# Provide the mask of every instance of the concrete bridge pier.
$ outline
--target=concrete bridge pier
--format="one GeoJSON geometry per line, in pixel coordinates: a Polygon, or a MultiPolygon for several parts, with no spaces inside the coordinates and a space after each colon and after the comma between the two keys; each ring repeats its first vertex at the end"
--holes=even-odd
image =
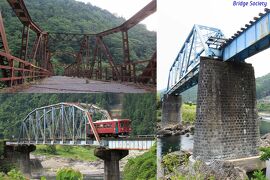
{"type": "Polygon", "coordinates": [[[96,148],[94,152],[94,155],[104,160],[104,180],[120,180],[120,176],[119,161],[126,156],[127,156],[129,151],[127,150],[114,150],[102,148],[96,148]]]}
{"type": "Polygon", "coordinates": [[[224,62],[207,58],[201,57],[198,90],[197,108],[195,128],[193,156],[206,161],[216,159],[221,159],[226,160],[249,157],[258,155],[259,129],[256,106],[256,88],[254,70],[251,64],[231,62],[224,62]]]}
{"type": "Polygon", "coordinates": [[[181,110],[182,99],[180,95],[176,96],[174,95],[170,95],[166,94],[163,99],[162,106],[162,113],[161,128],[170,127],[170,126],[174,126],[181,123],[181,110]]]}
{"type": "Polygon", "coordinates": [[[18,167],[23,174],[30,178],[31,176],[31,167],[30,156],[30,152],[34,151],[36,148],[36,146],[32,145],[5,145],[4,150],[4,158],[0,161],[3,161],[4,162],[0,164],[13,164],[18,167]]]}

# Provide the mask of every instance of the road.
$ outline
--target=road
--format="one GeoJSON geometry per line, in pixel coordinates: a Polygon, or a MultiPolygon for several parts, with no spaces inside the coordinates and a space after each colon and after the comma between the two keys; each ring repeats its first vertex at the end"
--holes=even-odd
{"type": "Polygon", "coordinates": [[[18,92],[29,93],[85,93],[106,92],[129,93],[144,93],[148,91],[132,84],[131,84],[116,82],[109,82],[101,81],[89,80],[82,78],[71,77],[59,76],[51,76],[53,77],[46,78],[42,80],[39,82],[33,83],[26,87],[25,87],[21,90],[22,89],[17,89],[18,92]]]}

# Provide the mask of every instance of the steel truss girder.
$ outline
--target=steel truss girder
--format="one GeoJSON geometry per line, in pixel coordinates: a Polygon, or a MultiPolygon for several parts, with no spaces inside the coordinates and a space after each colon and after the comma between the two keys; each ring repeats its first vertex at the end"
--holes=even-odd
{"type": "Polygon", "coordinates": [[[226,43],[222,48],[223,48],[223,61],[236,61],[241,62],[250,57],[268,48],[269,48],[270,44],[270,24],[269,26],[270,18],[270,10],[266,8],[265,9],[265,13],[259,13],[259,17],[254,17],[254,21],[251,21],[233,35],[226,43]]]}
{"type": "MultiPolygon", "coordinates": [[[[109,76],[108,68],[102,69],[101,56],[101,50],[103,50],[104,54],[108,59],[110,65],[112,77],[114,80],[146,82],[155,82],[155,80],[151,80],[154,76],[152,72],[149,78],[149,68],[152,71],[154,63],[152,62],[147,65],[140,76],[136,75],[136,65],[140,63],[134,63],[130,61],[128,38],[128,30],[150,15],[156,11],[156,0],[153,0],[141,10],[121,25],[115,28],[96,34],[58,33],[53,32],[49,34],[50,38],[50,47],[54,40],[60,39],[63,40],[78,40],[78,38],[88,36],[96,36],[97,39],[96,44],[100,49],[94,50],[93,56],[93,62],[90,62],[90,50],[89,43],[82,43],[81,48],[76,57],[76,62],[65,69],[65,75],[84,77],[93,77],[93,74],[96,73],[96,78],[101,79],[104,77],[102,72],[105,72],[105,79],[107,80],[109,76]],[[116,32],[122,32],[123,46],[124,62],[119,66],[115,64],[108,48],[101,39],[103,37],[116,32]],[[86,49],[86,62],[84,62],[84,55],[81,51],[86,49]],[[94,66],[97,59],[97,68],[94,72],[94,66]],[[142,81],[139,79],[148,79],[142,81]]],[[[38,25],[33,22],[28,12],[23,0],[8,0],[8,2],[19,19],[26,28],[24,28],[22,42],[22,56],[24,60],[31,60],[34,65],[40,66],[52,72],[53,71],[53,67],[50,61],[51,54],[48,49],[49,45],[48,40],[48,33],[43,31],[38,25]],[[31,53],[28,53],[28,39],[29,29],[33,30],[37,35],[33,48],[31,53]]],[[[18,69],[25,69],[24,64],[20,62],[21,66],[18,69]]],[[[24,77],[25,75],[23,70],[19,74],[24,77]]],[[[84,39],[80,39],[81,42],[84,42],[84,39]]],[[[144,62],[141,62],[142,65],[144,62]]]]}
{"type": "Polygon", "coordinates": [[[111,119],[109,113],[105,110],[93,104],[75,103],[60,103],[51,105],[37,108],[31,112],[22,120],[21,124],[20,133],[18,139],[18,143],[31,143],[35,142],[37,143],[41,141],[45,144],[49,142],[52,144],[56,143],[56,141],[60,141],[60,143],[64,144],[64,141],[69,141],[71,140],[74,145],[77,144],[76,141],[88,141],[87,132],[89,128],[86,126],[90,126],[94,134],[96,141],[100,144],[101,141],[99,136],[93,123],[92,115],[97,112],[102,114],[102,119],[111,119]]]}
{"type": "MultiPolygon", "coordinates": [[[[5,83],[8,87],[9,86],[15,85],[23,83],[26,79],[31,80],[47,77],[52,74],[48,70],[53,71],[52,66],[48,59],[47,41],[48,43],[47,33],[43,31],[38,25],[33,22],[28,12],[23,0],[7,0],[16,15],[23,25],[20,58],[15,57],[10,54],[10,52],[5,50],[0,56],[0,69],[2,73],[2,78],[1,76],[0,81],[5,83]],[[36,34],[36,38],[33,44],[31,54],[29,51],[29,32],[30,28],[36,34]],[[36,62],[40,62],[37,64],[36,62]]],[[[3,22],[1,25],[1,32],[4,28],[3,22]]],[[[1,34],[1,39],[6,35],[1,34]]],[[[5,43],[5,47],[7,47],[7,43],[5,39],[5,43]]]]}
{"type": "Polygon", "coordinates": [[[215,38],[219,39],[224,37],[223,33],[218,29],[200,25],[194,25],[186,40],[170,69],[167,87],[167,93],[172,93],[176,92],[176,89],[181,88],[181,91],[177,90],[177,94],[188,89],[192,84],[193,87],[195,81],[192,81],[192,83],[187,82],[193,79],[192,76],[196,76],[197,70],[199,66],[200,60],[200,56],[204,56],[218,58],[222,56],[222,52],[220,48],[222,44],[209,43],[209,38],[215,38]],[[183,85],[183,83],[191,84],[191,85],[183,85]],[[178,84],[186,88],[182,89],[178,84]]]}
{"type": "Polygon", "coordinates": [[[42,29],[36,24],[32,21],[31,16],[30,16],[26,7],[23,0],[7,0],[13,10],[18,18],[24,26],[28,26],[31,29],[37,34],[39,34],[43,33],[42,29]]]}

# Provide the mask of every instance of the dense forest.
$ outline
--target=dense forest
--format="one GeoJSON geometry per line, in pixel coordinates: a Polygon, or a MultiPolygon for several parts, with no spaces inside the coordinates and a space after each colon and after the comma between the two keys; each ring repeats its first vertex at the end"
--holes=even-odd
{"type": "MultiPolygon", "coordinates": [[[[0,138],[9,138],[13,135],[17,135],[20,124],[20,121],[30,112],[35,108],[51,104],[62,102],[74,102],[91,103],[96,104],[103,108],[108,109],[108,107],[115,104],[119,99],[116,94],[0,94],[0,138]]],[[[128,118],[132,120],[132,135],[143,134],[155,134],[156,115],[155,110],[156,107],[155,102],[155,94],[125,94],[123,98],[123,107],[122,118],[128,118]]]]}
{"type": "MultiPolygon", "coordinates": [[[[89,3],[85,4],[85,3],[72,0],[24,0],[33,21],[39,25],[44,31],[51,32],[80,33],[91,34],[98,33],[111,28],[121,25],[126,19],[115,15],[104,9],[94,6],[89,3]]],[[[150,58],[156,47],[156,32],[148,31],[144,24],[137,25],[129,31],[129,43],[131,60],[139,60],[150,59],[150,58]]],[[[0,1],[0,9],[4,20],[4,24],[10,49],[15,56],[19,56],[21,40],[22,25],[10,7],[6,0],[0,1]]],[[[117,64],[123,59],[122,44],[122,37],[121,33],[117,33],[104,38],[105,43],[108,45],[109,49],[117,64]]],[[[51,41],[49,40],[51,52],[59,51],[78,52],[80,42],[74,41],[69,42],[61,41],[51,41]]],[[[59,67],[64,66],[69,63],[74,62],[73,58],[65,54],[61,54],[53,57],[52,62],[59,67]]],[[[30,47],[32,42],[34,42],[34,34],[30,32],[30,47]]],[[[93,54],[93,48],[90,54],[93,54]]],[[[92,43],[94,43],[94,39],[92,39],[92,43]]]]}
{"type": "Polygon", "coordinates": [[[269,96],[270,96],[270,73],[266,75],[258,78],[256,78],[256,91],[257,99],[261,99],[266,97],[269,96]]]}

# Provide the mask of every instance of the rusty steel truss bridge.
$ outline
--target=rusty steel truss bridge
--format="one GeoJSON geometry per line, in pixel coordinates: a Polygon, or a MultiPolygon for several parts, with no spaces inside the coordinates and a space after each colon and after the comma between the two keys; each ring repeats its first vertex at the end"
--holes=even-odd
{"type": "Polygon", "coordinates": [[[107,111],[93,104],[73,103],[61,102],[63,103],[54,104],[34,109],[20,122],[20,131],[14,142],[14,140],[7,142],[7,145],[36,145],[41,144],[52,145],[59,144],[57,145],[88,146],[101,146],[109,149],[126,150],[148,150],[155,144],[155,136],[148,136],[144,135],[135,137],[120,137],[116,138],[110,137],[100,137],[93,123],[92,117],[98,113],[101,120],[110,120],[111,116],[107,111]],[[94,138],[91,138],[86,135],[90,128],[94,134],[94,138]]]}
{"type": "Polygon", "coordinates": [[[137,24],[156,11],[156,0],[153,0],[128,20],[119,26],[96,34],[78,34],[62,32],[46,32],[32,20],[25,5],[23,0],[7,0],[10,6],[20,21],[23,25],[21,43],[20,56],[16,57],[11,54],[8,44],[2,17],[0,12],[0,82],[9,87],[18,85],[26,81],[48,77],[53,75],[53,66],[50,58],[58,53],[65,53],[72,56],[75,60],[75,62],[66,67],[64,73],[65,76],[80,77],[101,80],[109,80],[127,82],[142,84],[156,85],[156,52],[146,60],[139,60],[135,61],[130,59],[130,50],[128,36],[128,31],[137,24]],[[103,38],[114,33],[121,33],[122,37],[123,59],[120,64],[115,62],[111,53],[103,38]],[[74,40],[80,43],[80,48],[78,52],[58,52],[60,51],[51,52],[50,47],[56,41],[70,41],[74,40]],[[33,31],[36,36],[34,42],[30,45],[29,31],[33,31]],[[110,66],[107,67],[103,67],[101,61],[104,56],[110,66]]]}

